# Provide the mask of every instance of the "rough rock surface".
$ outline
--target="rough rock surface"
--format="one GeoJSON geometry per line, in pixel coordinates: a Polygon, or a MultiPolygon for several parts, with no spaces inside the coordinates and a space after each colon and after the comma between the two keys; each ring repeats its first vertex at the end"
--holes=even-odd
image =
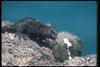
{"type": "Polygon", "coordinates": [[[36,42],[29,39],[27,40],[22,40],[24,39],[19,40],[18,37],[14,38],[14,35],[16,34],[12,33],[6,33],[2,34],[2,66],[95,66],[97,62],[96,63],[97,58],[96,60],[96,56],[95,54],[91,55],[88,55],[84,57],[75,57],[70,60],[66,60],[62,63],[60,62],[56,62],[51,49],[50,49],[46,47],[40,47],[36,42]]]}
{"type": "Polygon", "coordinates": [[[10,32],[14,33],[15,31],[12,27],[14,23],[7,21],[2,21],[2,33],[10,31],[8,32],[10,32]]]}
{"type": "Polygon", "coordinates": [[[90,55],[88,55],[84,57],[74,57],[74,58],[70,60],[66,60],[63,64],[64,66],[68,65],[66,66],[96,66],[97,61],[96,56],[97,55],[92,54],[90,55]]]}
{"type": "Polygon", "coordinates": [[[84,50],[82,49],[84,44],[83,44],[82,40],[77,36],[68,32],[65,32],[63,31],[58,33],[58,36],[57,36],[56,40],[59,46],[60,45],[62,48],[65,48],[65,50],[63,52],[65,52],[64,54],[67,54],[68,51],[70,51],[70,57],[75,57],[76,56],[80,57],[82,55],[82,50],[84,50]],[[66,49],[69,49],[66,51],[66,49]],[[67,47],[67,48],[64,47],[67,47]],[[66,39],[64,40],[64,39],[66,39]],[[65,42],[66,41],[66,42],[65,42]],[[69,42],[68,41],[69,41],[69,42]],[[69,44],[69,45],[68,45],[69,44]],[[65,51],[66,51],[66,52],[65,51]]]}
{"type": "Polygon", "coordinates": [[[14,24],[8,21],[2,21],[2,27],[3,27],[10,24],[11,25],[12,25],[14,24]]]}

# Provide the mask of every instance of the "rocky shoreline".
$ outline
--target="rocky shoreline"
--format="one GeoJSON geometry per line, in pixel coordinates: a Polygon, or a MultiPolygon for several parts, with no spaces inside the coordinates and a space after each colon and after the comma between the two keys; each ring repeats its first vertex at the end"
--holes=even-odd
{"type": "Polygon", "coordinates": [[[2,36],[2,66],[96,66],[97,62],[97,56],[94,54],[89,55],[82,57],[77,57],[77,56],[69,60],[65,60],[62,64],[61,62],[57,62],[56,63],[55,58],[52,53],[51,49],[50,49],[46,47],[40,47],[36,42],[29,39],[27,40],[21,39],[20,41],[18,37],[14,38],[14,35],[16,34],[12,33],[3,33],[2,36]]]}

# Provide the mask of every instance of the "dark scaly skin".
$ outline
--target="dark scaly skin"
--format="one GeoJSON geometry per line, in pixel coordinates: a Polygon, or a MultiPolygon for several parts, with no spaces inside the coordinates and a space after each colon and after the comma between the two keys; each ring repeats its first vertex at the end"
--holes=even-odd
{"type": "MultiPolygon", "coordinates": [[[[37,39],[35,38],[40,37],[38,38],[43,40],[44,39],[45,41],[46,38],[55,39],[57,37],[57,33],[53,30],[53,28],[41,23],[35,19],[30,17],[27,17],[17,22],[13,25],[9,27],[6,27],[6,29],[12,28],[10,29],[16,33],[15,37],[18,36],[20,37],[18,38],[21,38],[26,39],[27,37],[27,36],[31,39],[35,39],[33,38],[37,39]]],[[[8,30],[8,32],[12,32],[10,31],[8,30]]]]}

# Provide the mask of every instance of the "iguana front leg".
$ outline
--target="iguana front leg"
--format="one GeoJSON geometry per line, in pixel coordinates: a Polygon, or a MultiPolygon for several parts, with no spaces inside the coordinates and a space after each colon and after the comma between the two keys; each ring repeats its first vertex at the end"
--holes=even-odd
{"type": "Polygon", "coordinates": [[[25,40],[28,40],[29,39],[28,35],[17,32],[14,37],[15,37],[19,36],[18,37],[21,41],[21,38],[25,40]]]}

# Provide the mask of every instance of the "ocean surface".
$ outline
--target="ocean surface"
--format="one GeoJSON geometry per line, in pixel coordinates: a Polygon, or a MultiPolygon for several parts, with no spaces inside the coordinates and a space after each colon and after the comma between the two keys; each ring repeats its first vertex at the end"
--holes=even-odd
{"type": "Polygon", "coordinates": [[[56,31],[58,32],[65,31],[69,32],[75,35],[76,35],[81,38],[84,44],[83,51],[83,55],[94,54],[96,54],[97,46],[97,5],[96,1],[2,1],[2,20],[6,20],[8,21],[15,22],[26,17],[31,17],[36,18],[40,21],[42,22],[40,23],[51,23],[56,31]]]}

